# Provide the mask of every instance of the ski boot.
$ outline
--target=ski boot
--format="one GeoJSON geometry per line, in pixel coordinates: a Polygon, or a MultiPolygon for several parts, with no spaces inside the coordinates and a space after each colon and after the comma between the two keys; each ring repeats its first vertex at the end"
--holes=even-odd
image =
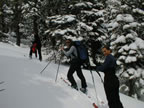
{"type": "Polygon", "coordinates": [[[77,85],[71,85],[72,88],[78,90],[78,89],[77,85]]]}
{"type": "Polygon", "coordinates": [[[85,88],[80,88],[80,91],[86,94],[87,94],[87,89],[85,88]]]}

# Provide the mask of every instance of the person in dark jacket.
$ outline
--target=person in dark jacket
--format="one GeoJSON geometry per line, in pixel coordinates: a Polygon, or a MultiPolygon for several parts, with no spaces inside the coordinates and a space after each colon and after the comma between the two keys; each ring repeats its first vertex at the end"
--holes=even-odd
{"type": "MultiPolygon", "coordinates": [[[[35,34],[34,37],[34,39],[32,47],[31,46],[30,51],[29,55],[31,59],[32,57],[32,49],[34,44],[36,44],[36,48],[38,52],[39,56],[39,60],[42,61],[41,47],[41,42],[39,37],[35,34]]],[[[37,56],[36,55],[36,57],[37,57],[37,56]]]]}
{"type": "Polygon", "coordinates": [[[102,49],[102,51],[104,55],[105,56],[106,56],[105,60],[103,64],[104,65],[98,66],[97,65],[96,71],[99,71],[104,72],[104,87],[106,95],[108,102],[109,108],[123,108],[123,106],[120,100],[119,93],[119,81],[116,75],[115,74],[116,64],[116,60],[112,54],[111,56],[111,50],[108,46],[104,46],[102,49]]]}
{"type": "Polygon", "coordinates": [[[81,69],[81,64],[82,64],[80,60],[78,58],[77,50],[75,46],[72,44],[72,40],[68,39],[66,41],[66,45],[68,49],[69,50],[65,51],[64,48],[61,48],[64,54],[68,57],[70,57],[71,61],[70,62],[70,67],[68,71],[67,77],[71,84],[71,87],[76,89],[78,90],[77,84],[75,80],[74,79],[73,75],[76,70],[77,74],[81,81],[82,88],[80,88],[81,91],[85,93],[87,90],[86,91],[87,86],[86,81],[81,69]]]}

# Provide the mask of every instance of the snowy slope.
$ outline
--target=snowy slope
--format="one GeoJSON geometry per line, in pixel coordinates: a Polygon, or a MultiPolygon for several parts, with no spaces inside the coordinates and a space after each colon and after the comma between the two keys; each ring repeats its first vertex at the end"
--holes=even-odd
{"type": "MultiPolygon", "coordinates": [[[[61,64],[58,77],[57,82],[55,82],[55,78],[58,65],[53,63],[50,64],[43,73],[41,76],[40,71],[46,66],[47,62],[44,62],[46,61],[41,62],[35,58],[31,60],[28,58],[29,48],[22,48],[3,43],[0,43],[0,82],[4,80],[4,83],[0,84],[0,90],[4,89],[2,90],[4,91],[0,91],[0,108],[93,108],[92,103],[94,102],[100,105],[102,106],[99,108],[108,108],[103,86],[100,79],[96,73],[94,71],[94,74],[96,85],[97,96],[99,100],[98,103],[97,102],[96,94],[94,91],[93,85],[90,72],[86,70],[83,70],[85,76],[88,83],[88,89],[89,93],[88,94],[93,98],[91,99],[90,100],[87,96],[82,93],[68,87],[60,78],[61,77],[67,78],[66,77],[66,76],[68,68],[67,66],[62,66],[61,64]],[[104,101],[104,104],[100,103],[104,101]]],[[[125,108],[143,108],[144,104],[144,103],[131,98],[121,94],[121,99],[123,104],[125,108]]],[[[77,77],[75,74],[75,76],[79,86],[80,88],[80,81],[77,77]]]]}

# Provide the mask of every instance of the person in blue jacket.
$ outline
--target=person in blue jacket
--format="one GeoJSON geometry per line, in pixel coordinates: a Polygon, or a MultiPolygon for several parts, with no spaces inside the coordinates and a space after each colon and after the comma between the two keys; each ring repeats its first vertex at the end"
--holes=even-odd
{"type": "Polygon", "coordinates": [[[116,60],[112,54],[111,56],[111,50],[108,46],[104,46],[102,49],[102,51],[105,57],[106,57],[104,62],[101,66],[97,66],[96,69],[96,71],[99,71],[104,72],[104,87],[106,95],[108,102],[109,108],[123,108],[123,106],[120,100],[119,93],[119,81],[116,75],[115,76],[116,64],[116,60]]]}

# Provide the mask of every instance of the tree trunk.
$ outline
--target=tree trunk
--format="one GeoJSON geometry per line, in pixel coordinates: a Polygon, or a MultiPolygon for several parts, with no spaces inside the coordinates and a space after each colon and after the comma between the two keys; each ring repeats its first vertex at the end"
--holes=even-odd
{"type": "Polygon", "coordinates": [[[16,27],[17,25],[16,29],[16,33],[17,37],[16,45],[20,46],[21,42],[21,38],[19,30],[19,25],[17,23],[16,27]]]}
{"type": "Polygon", "coordinates": [[[134,81],[135,83],[134,79],[130,79],[132,80],[129,80],[129,94],[128,95],[132,97],[133,96],[135,92],[134,91],[134,81]]]}
{"type": "Polygon", "coordinates": [[[38,20],[37,16],[34,16],[33,25],[34,32],[35,36],[34,34],[35,38],[38,37],[38,32],[39,30],[38,29],[37,18],[38,20]]]}
{"type": "Polygon", "coordinates": [[[16,3],[15,6],[15,20],[14,18],[15,22],[15,25],[14,23],[15,27],[15,30],[17,38],[16,39],[16,45],[20,46],[21,42],[20,30],[19,32],[20,28],[19,26],[21,15],[21,10],[18,8],[19,4],[20,3],[16,3]]]}

